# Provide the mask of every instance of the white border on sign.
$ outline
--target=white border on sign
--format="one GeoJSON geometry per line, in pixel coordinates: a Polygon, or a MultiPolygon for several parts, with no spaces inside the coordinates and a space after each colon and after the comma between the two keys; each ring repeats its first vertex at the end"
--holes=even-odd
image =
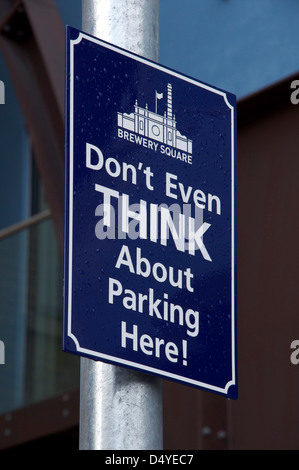
{"type": "Polygon", "coordinates": [[[153,62],[88,35],[80,31],[78,37],[70,42],[70,69],[69,126],[69,222],[68,253],[68,284],[67,288],[68,296],[67,327],[67,335],[76,343],[77,352],[104,360],[111,361],[117,364],[121,364],[152,373],[202,388],[220,393],[227,394],[229,387],[236,384],[235,343],[235,277],[235,231],[234,227],[235,213],[235,196],[234,192],[235,182],[234,156],[235,151],[234,144],[234,118],[234,107],[230,104],[224,91],[218,90],[207,85],[173,71],[153,62]],[[231,243],[231,251],[232,255],[231,264],[231,292],[232,300],[231,323],[231,330],[232,344],[231,353],[232,379],[228,382],[224,388],[219,387],[165,371],[126,360],[81,347],[76,337],[71,331],[72,323],[72,274],[73,252],[73,168],[74,146],[74,99],[74,47],[81,42],[82,38],[90,41],[145,64],[162,71],[200,87],[222,96],[226,104],[231,111],[231,173],[232,177],[231,192],[232,210],[231,243]]]}

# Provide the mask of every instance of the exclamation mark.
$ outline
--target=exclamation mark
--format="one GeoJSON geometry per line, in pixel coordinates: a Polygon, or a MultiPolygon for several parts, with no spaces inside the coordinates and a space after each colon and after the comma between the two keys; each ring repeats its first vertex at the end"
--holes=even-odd
{"type": "Polygon", "coordinates": [[[182,340],[182,344],[183,356],[183,365],[187,366],[187,342],[186,340],[182,340]]]}

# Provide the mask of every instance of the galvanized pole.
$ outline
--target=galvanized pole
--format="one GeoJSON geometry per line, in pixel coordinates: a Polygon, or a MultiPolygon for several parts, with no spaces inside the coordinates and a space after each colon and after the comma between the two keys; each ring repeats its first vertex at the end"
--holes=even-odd
{"type": "MultiPolygon", "coordinates": [[[[80,410],[80,450],[159,450],[163,448],[162,393],[161,379],[142,373],[81,357],[80,410]]],[[[101,39],[155,61],[159,60],[159,0],[82,0],[82,29],[86,32],[101,39]]]]}

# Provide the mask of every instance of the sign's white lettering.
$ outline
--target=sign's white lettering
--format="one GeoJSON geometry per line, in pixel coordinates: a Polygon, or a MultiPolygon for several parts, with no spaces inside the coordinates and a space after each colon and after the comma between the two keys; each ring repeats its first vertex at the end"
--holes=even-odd
{"type": "MultiPolygon", "coordinates": [[[[95,214],[104,216],[96,225],[95,232],[97,238],[102,239],[106,237],[115,238],[117,225],[119,238],[124,238],[124,233],[134,239],[136,235],[136,222],[139,227],[138,234],[141,239],[147,239],[156,243],[158,239],[158,227],[160,227],[160,243],[166,247],[170,232],[177,250],[194,255],[199,250],[205,260],[212,261],[210,254],[203,241],[203,236],[212,224],[202,221],[202,213],[199,217],[193,217],[179,211],[176,216],[172,214],[173,208],[165,207],[165,203],[160,205],[149,203],[142,199],[138,202],[132,201],[129,195],[99,184],[95,184],[95,190],[103,195],[103,212],[98,205],[95,214]],[[116,206],[114,199],[119,200],[116,206]],[[115,224],[117,216],[119,224],[115,224]],[[134,224],[129,223],[134,220],[134,224]]],[[[133,165],[123,162],[122,167],[117,160],[110,157],[105,160],[102,152],[97,146],[86,143],[86,167],[95,171],[105,169],[109,176],[115,178],[120,177],[125,181],[136,186],[140,170],[145,177],[146,186],[149,191],[154,191],[154,174],[148,165],[145,169],[140,162],[137,168],[133,165]]],[[[166,172],[165,177],[165,195],[170,198],[182,201],[185,211],[187,205],[192,203],[193,208],[202,210],[206,209],[221,216],[221,202],[219,197],[210,193],[206,194],[200,189],[193,190],[191,186],[185,187],[178,179],[176,175],[166,172]],[[190,203],[191,193],[194,194],[190,203]]]]}
{"type": "Polygon", "coordinates": [[[168,281],[170,286],[182,289],[186,288],[190,292],[194,292],[194,288],[191,284],[194,276],[189,267],[184,270],[175,268],[171,266],[167,268],[162,262],[155,262],[152,267],[150,262],[146,257],[142,256],[141,250],[138,246],[136,249],[135,266],[128,246],[123,245],[116,262],[115,267],[119,269],[122,266],[127,266],[130,272],[131,273],[145,277],[153,276],[154,279],[160,283],[168,281]]]}

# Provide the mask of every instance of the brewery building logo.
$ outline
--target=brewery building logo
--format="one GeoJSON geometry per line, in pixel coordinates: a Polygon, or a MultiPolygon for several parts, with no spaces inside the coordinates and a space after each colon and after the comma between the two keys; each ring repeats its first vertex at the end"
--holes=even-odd
{"type": "Polygon", "coordinates": [[[161,153],[173,158],[178,159],[185,163],[192,164],[192,141],[181,134],[177,128],[177,122],[172,110],[172,85],[168,82],[167,89],[167,105],[163,115],[158,114],[158,101],[163,99],[163,93],[159,93],[155,90],[155,112],[149,110],[147,103],[144,109],[135,100],[134,112],[129,114],[117,112],[118,126],[118,137],[131,142],[161,153]]]}

